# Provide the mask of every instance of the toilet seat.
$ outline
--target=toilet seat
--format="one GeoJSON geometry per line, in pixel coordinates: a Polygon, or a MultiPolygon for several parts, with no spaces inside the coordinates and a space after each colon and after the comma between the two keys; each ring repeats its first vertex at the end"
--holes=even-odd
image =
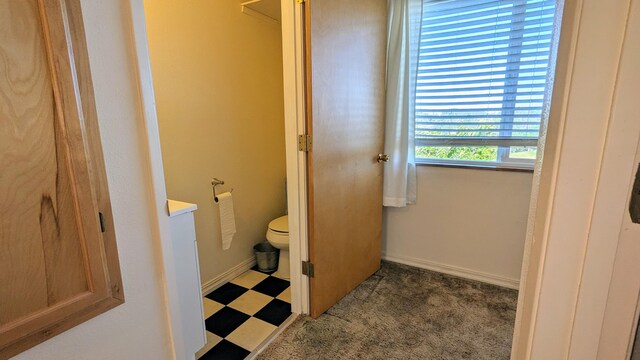
{"type": "Polygon", "coordinates": [[[289,250],[289,238],[288,215],[284,215],[271,221],[268,226],[268,229],[266,234],[266,238],[270,244],[279,249],[279,256],[278,269],[274,275],[283,279],[289,279],[290,275],[289,250]]]}
{"type": "Polygon", "coordinates": [[[268,230],[266,236],[267,240],[280,249],[284,248],[288,248],[289,240],[288,215],[284,215],[275,219],[270,222],[268,226],[268,230]]]}
{"type": "Polygon", "coordinates": [[[278,233],[287,234],[289,233],[288,220],[288,215],[284,215],[271,221],[268,226],[268,229],[273,231],[274,232],[278,233]]]}

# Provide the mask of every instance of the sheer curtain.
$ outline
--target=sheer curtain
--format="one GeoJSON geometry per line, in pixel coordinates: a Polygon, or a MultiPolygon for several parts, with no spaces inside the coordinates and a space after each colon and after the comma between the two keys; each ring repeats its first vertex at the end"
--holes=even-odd
{"type": "Polygon", "coordinates": [[[389,155],[390,161],[385,164],[384,173],[383,206],[402,207],[416,202],[416,186],[415,145],[414,137],[416,76],[418,64],[418,53],[422,12],[422,0],[388,0],[387,66],[386,71],[386,96],[385,153],[389,155]]]}

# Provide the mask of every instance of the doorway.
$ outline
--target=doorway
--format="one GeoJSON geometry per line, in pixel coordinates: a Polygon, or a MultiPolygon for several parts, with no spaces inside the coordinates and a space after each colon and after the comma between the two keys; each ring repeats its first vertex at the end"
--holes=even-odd
{"type": "MultiPolygon", "coordinates": [[[[574,99],[578,98],[587,99],[592,98],[587,93],[599,94],[597,98],[606,98],[616,75],[610,72],[592,72],[588,70],[599,63],[598,69],[604,63],[609,71],[616,60],[611,60],[618,52],[620,42],[608,41],[613,48],[612,52],[602,51],[602,42],[595,48],[594,53],[582,54],[589,46],[581,47],[577,56],[578,33],[605,21],[618,25],[607,28],[611,39],[621,39],[619,23],[624,28],[624,21],[617,21],[625,17],[624,3],[614,9],[600,9],[596,3],[583,8],[574,2],[567,2],[566,26],[572,29],[569,38],[565,40],[568,45],[560,54],[559,69],[564,76],[565,86],[562,91],[556,91],[554,102],[559,106],[551,111],[553,116],[563,120],[548,130],[546,149],[549,155],[542,170],[534,178],[534,186],[542,188],[532,197],[540,199],[536,207],[532,208],[530,219],[531,225],[527,236],[532,239],[534,226],[540,230],[545,229],[545,215],[554,211],[555,224],[565,224],[564,229],[585,229],[585,222],[575,220],[589,219],[588,211],[570,214],[557,207],[561,204],[568,205],[587,195],[595,182],[590,182],[580,189],[561,187],[557,179],[566,179],[570,182],[582,176],[597,180],[597,167],[572,167],[567,162],[559,163],[560,154],[571,156],[571,149],[582,149],[585,142],[592,144],[602,144],[604,129],[597,123],[602,120],[603,109],[609,107],[599,107],[597,99],[587,103],[593,106],[583,108],[585,113],[573,114],[568,94],[574,99]],[[578,125],[573,119],[582,118],[593,119],[596,113],[600,118],[581,128],[588,129],[583,133],[564,132],[578,125]],[[577,79],[589,79],[604,85],[597,89],[581,88],[577,79]],[[567,216],[575,222],[569,223],[558,220],[567,216]],[[600,81],[593,80],[591,76],[598,76],[600,81]],[[556,200],[549,203],[550,196],[556,200]],[[578,27],[582,19],[582,28],[578,27]],[[575,91],[568,91],[573,86],[575,91]]],[[[521,289],[525,292],[520,303],[522,309],[516,327],[515,348],[532,352],[532,330],[556,329],[570,333],[563,316],[540,316],[553,312],[539,295],[545,286],[565,284],[572,290],[577,289],[580,271],[567,271],[567,269],[579,269],[578,263],[583,257],[585,237],[565,236],[564,246],[558,247],[556,242],[546,240],[563,236],[558,231],[563,227],[554,227],[550,233],[549,228],[535,236],[540,242],[525,251],[526,270],[522,280],[521,289]],[[571,262],[560,269],[558,261],[565,255],[569,255],[571,262]],[[544,276],[558,276],[555,281],[544,276]],[[535,323],[548,318],[547,323],[535,323]],[[547,265],[551,267],[543,272],[547,265]],[[532,316],[537,313],[537,320],[532,316]]],[[[303,63],[300,58],[301,43],[299,26],[301,17],[293,1],[289,4],[290,28],[299,30],[287,32],[290,58],[285,60],[285,67],[291,70],[285,74],[285,89],[293,90],[291,99],[302,99],[303,79],[300,75],[303,63]]],[[[299,123],[305,110],[294,102],[285,105],[286,113],[295,115],[291,133],[287,137],[287,148],[296,149],[298,134],[304,133],[299,123]]],[[[293,161],[287,160],[297,168],[289,178],[304,179],[304,160],[299,152],[286,153],[293,161]]],[[[570,309],[576,306],[574,292],[568,291],[560,295],[562,303],[570,309]]],[[[549,351],[561,351],[568,343],[567,336],[561,336],[549,347],[549,351]]],[[[152,162],[158,163],[158,144],[154,144],[154,138],[150,135],[152,162]]],[[[143,64],[141,68],[144,87],[149,88],[149,68],[143,64]]],[[[163,199],[157,195],[163,191],[156,185],[156,202],[161,210],[163,199]]],[[[138,23],[141,8],[134,4],[134,24],[138,23]]],[[[291,193],[305,193],[300,180],[291,193]]],[[[162,178],[162,173],[155,164],[154,172],[157,178],[162,178]]],[[[299,219],[306,219],[306,215],[300,216],[306,207],[298,207],[299,219]]],[[[139,61],[144,62],[144,54],[137,48],[139,61]]],[[[147,109],[153,108],[153,102],[146,97],[147,109]]],[[[137,38],[144,39],[144,34],[135,29],[137,38]]],[[[303,204],[306,197],[298,197],[296,204],[303,204]]],[[[299,245],[302,249],[307,241],[300,237],[303,241],[299,245]]],[[[589,209],[591,200],[587,200],[585,208],[589,209]]],[[[306,286],[306,281],[300,280],[300,286],[306,286]]],[[[154,134],[153,123],[149,133],[154,134]]],[[[576,156],[577,164],[581,164],[580,158],[576,156]]],[[[596,154],[588,159],[598,158],[596,154]]],[[[570,310],[564,314],[574,314],[570,310]]],[[[306,250],[297,254],[306,254],[306,250]]],[[[292,200],[290,196],[290,213],[292,200]]],[[[302,255],[299,260],[305,259],[302,255]]]]}
{"type": "MultiPolygon", "coordinates": [[[[280,2],[276,0],[242,3],[234,1],[204,2],[187,7],[171,2],[153,2],[137,3],[140,18],[146,26],[139,29],[140,39],[149,39],[149,49],[137,49],[147,54],[138,57],[145,60],[146,77],[144,94],[155,123],[153,153],[158,156],[154,172],[159,181],[155,187],[160,226],[166,226],[165,200],[171,198],[197,203],[195,218],[204,294],[210,293],[205,301],[205,312],[219,305],[246,313],[257,322],[265,322],[263,330],[282,323],[282,317],[264,315],[265,309],[241,308],[242,297],[251,296],[270,305],[290,302],[287,312],[302,313],[306,307],[300,281],[300,266],[291,266],[289,277],[277,272],[265,277],[254,270],[253,244],[268,239],[268,228],[284,215],[288,215],[289,251],[291,264],[300,264],[300,217],[306,226],[306,210],[300,199],[302,189],[298,170],[296,89],[283,82],[283,63],[294,61],[282,47],[295,46],[288,41],[283,45],[282,36],[294,36],[291,28],[292,18],[280,19],[280,2]],[[218,204],[213,202],[216,190],[218,195],[228,191],[233,199],[237,231],[227,251],[221,242],[218,204]],[[244,294],[233,300],[218,294],[222,286],[247,288],[244,294]],[[292,283],[290,297],[284,295],[281,279],[292,283]],[[213,190],[213,177],[225,182],[213,190]],[[276,287],[259,286],[263,282],[276,287]],[[210,21],[217,16],[219,21],[210,21]]],[[[176,283],[181,280],[168,277],[169,304],[179,303],[176,283]]],[[[172,249],[166,248],[163,255],[167,273],[175,273],[171,268],[172,249]]],[[[178,306],[172,313],[172,321],[180,322],[180,310],[178,306]]],[[[243,347],[250,351],[264,339],[262,338],[243,347]]],[[[227,330],[215,328],[221,335],[227,330]]]]}

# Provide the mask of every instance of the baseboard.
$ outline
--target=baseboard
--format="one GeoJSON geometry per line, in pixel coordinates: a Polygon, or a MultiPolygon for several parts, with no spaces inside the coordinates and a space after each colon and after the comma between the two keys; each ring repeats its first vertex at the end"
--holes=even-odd
{"type": "Polygon", "coordinates": [[[210,280],[206,282],[202,285],[202,292],[204,296],[215,290],[226,283],[230,281],[239,275],[250,269],[256,265],[256,261],[255,256],[250,258],[243,261],[239,264],[210,280]]]}
{"type": "Polygon", "coordinates": [[[446,274],[499,286],[517,290],[519,287],[519,280],[513,279],[460,267],[438,263],[432,261],[407,257],[389,255],[382,253],[382,259],[384,260],[425,269],[446,274]]]}

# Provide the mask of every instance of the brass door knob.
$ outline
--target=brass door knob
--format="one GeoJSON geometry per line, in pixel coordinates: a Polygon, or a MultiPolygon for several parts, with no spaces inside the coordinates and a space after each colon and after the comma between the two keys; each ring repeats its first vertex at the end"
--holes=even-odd
{"type": "Polygon", "coordinates": [[[377,162],[388,162],[389,160],[389,155],[385,154],[378,154],[377,157],[377,162]]]}

